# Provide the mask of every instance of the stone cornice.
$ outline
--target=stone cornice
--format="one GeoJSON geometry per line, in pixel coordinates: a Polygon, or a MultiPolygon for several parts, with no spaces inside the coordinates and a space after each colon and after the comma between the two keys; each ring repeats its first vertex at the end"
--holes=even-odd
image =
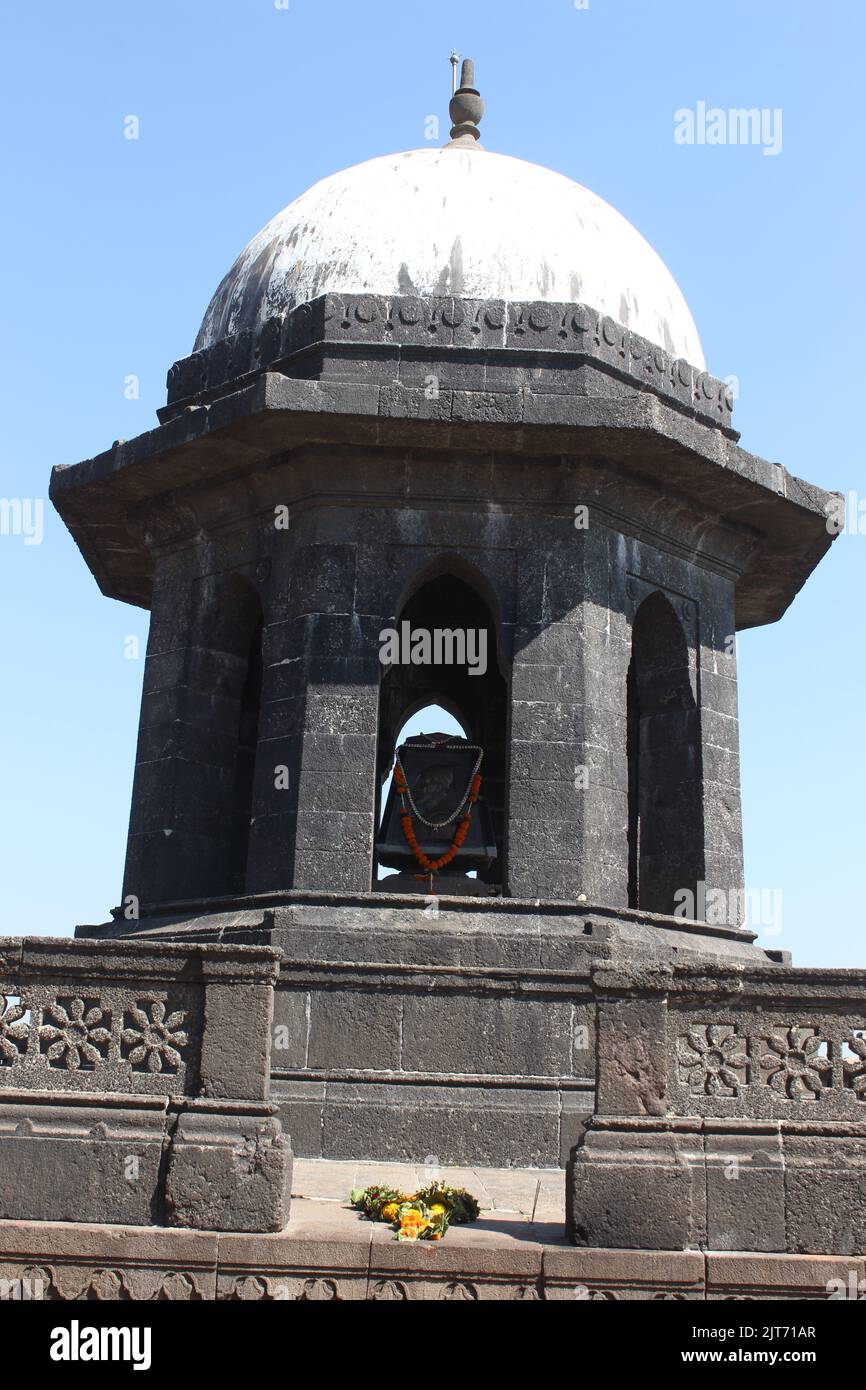
{"type": "Polygon", "coordinates": [[[353,364],[352,378],[358,380],[358,360],[364,362],[367,382],[401,381],[401,359],[417,361],[419,357],[437,363],[477,362],[479,356],[496,368],[498,389],[508,389],[505,378],[511,365],[517,386],[521,360],[532,354],[532,390],[539,394],[569,392],[562,382],[562,370],[587,364],[642,391],[650,391],[689,415],[730,432],[733,397],[726,383],[670,353],[587,305],[571,303],[479,301],[447,297],[323,296],[284,315],[266,320],[257,334],[247,329],[176,362],[167,373],[168,405],[158,414],[164,422],[191,405],[201,404],[224,392],[230,383],[243,384],[266,369],[304,378],[340,375],[340,358],[353,364]]]}
{"type": "MultiPolygon", "coordinates": [[[[153,578],[153,541],[150,525],[188,495],[236,481],[257,496],[272,465],[287,460],[296,469],[304,447],[353,450],[349,469],[319,471],[322,490],[348,489],[370,450],[412,457],[460,452],[567,461],[570,468],[593,463],[603,474],[640,476],[673,498],[704,510],[710,523],[753,535],[758,542],[737,586],[737,626],[748,627],[778,619],[831,543],[826,521],[830,495],[795,478],[782,467],[741,450],[731,430],[716,427],[655,391],[627,385],[593,365],[580,367],[571,389],[539,391],[533,374],[543,352],[501,369],[494,389],[459,384],[464,367],[441,365],[436,389],[366,379],[367,358],[359,379],[304,379],[269,370],[232,382],[218,398],[187,407],[154,429],[79,464],[53,470],[50,495],[106,595],[149,607],[153,578]]],[[[478,479],[478,501],[489,505],[489,478],[478,479]]],[[[377,488],[374,504],[388,506],[388,495],[377,488]]]]}

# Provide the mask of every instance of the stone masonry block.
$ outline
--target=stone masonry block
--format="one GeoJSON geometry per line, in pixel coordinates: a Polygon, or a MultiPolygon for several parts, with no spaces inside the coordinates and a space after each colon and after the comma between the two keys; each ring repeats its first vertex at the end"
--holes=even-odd
{"type": "Polygon", "coordinates": [[[291,1189],[292,1153],[279,1121],[262,1109],[258,1114],[252,1111],[233,1113],[192,1109],[180,1114],[172,1135],[165,1174],[165,1202],[167,1225],[231,1231],[279,1231],[288,1221],[291,1189]]]}

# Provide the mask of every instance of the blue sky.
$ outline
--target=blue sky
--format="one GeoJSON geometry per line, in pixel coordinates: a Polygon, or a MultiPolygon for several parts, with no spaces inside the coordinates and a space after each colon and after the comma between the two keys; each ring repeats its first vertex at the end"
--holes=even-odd
{"type": "MultiPolygon", "coordinates": [[[[209,296],[241,247],[277,210],[322,176],[376,154],[423,145],[427,116],[439,113],[445,139],[451,49],[474,56],[485,101],[484,140],[487,147],[551,166],[591,187],[631,219],[667,262],[691,304],[711,371],[740,383],[735,418],[745,446],[828,488],[866,495],[860,385],[866,107],[861,90],[866,8],[853,0],[727,0],[588,0],[479,0],[418,5],[378,0],[146,0],[76,4],[45,1],[7,8],[0,51],[0,120],[3,168],[2,496],[45,499],[51,465],[77,461],[153,426],[170,363],[189,352],[209,296]],[[782,111],[782,150],[768,157],[758,146],[677,145],[675,112],[712,105],[782,111]],[[124,139],[124,121],[138,117],[139,139],[124,139]]],[[[77,922],[103,920],[119,896],[143,662],[127,656],[129,637],[146,638],[147,614],[103,598],[58,518],[46,508],[43,542],[0,535],[2,931],[68,933],[77,922]]],[[[765,944],[791,950],[801,964],[862,965],[864,611],[865,534],[843,535],[781,623],[741,637],[740,682],[747,873],[751,887],[784,890],[782,930],[765,944]]]]}

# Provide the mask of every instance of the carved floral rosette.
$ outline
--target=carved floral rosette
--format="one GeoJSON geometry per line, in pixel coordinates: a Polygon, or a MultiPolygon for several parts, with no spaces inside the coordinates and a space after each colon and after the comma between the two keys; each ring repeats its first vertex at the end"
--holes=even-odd
{"type": "Polygon", "coordinates": [[[150,988],[146,983],[126,987],[75,978],[68,981],[38,980],[19,986],[13,981],[0,982],[0,1087],[184,1094],[193,1057],[193,1042],[200,1033],[198,993],[182,986],[150,988]]]}
{"type": "Polygon", "coordinates": [[[850,1015],[794,1009],[784,1012],[706,1009],[686,1012],[671,1010],[668,1021],[668,1103],[672,1114],[720,1116],[745,1114],[761,1118],[793,1116],[827,1119],[866,1120],[866,1013],[850,1015]]]}

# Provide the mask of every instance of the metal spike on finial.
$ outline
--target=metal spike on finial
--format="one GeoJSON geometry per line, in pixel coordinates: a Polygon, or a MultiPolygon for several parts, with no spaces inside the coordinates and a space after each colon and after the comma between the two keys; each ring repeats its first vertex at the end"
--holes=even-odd
{"type": "MultiPolygon", "coordinates": [[[[475,85],[475,63],[470,57],[463,60],[460,84],[454,91],[449,106],[449,112],[452,122],[451,139],[446,148],[480,148],[478,126],[484,113],[484,103],[475,85]]],[[[453,52],[451,56],[452,70],[452,83],[456,82],[457,54],[453,52]]]]}

